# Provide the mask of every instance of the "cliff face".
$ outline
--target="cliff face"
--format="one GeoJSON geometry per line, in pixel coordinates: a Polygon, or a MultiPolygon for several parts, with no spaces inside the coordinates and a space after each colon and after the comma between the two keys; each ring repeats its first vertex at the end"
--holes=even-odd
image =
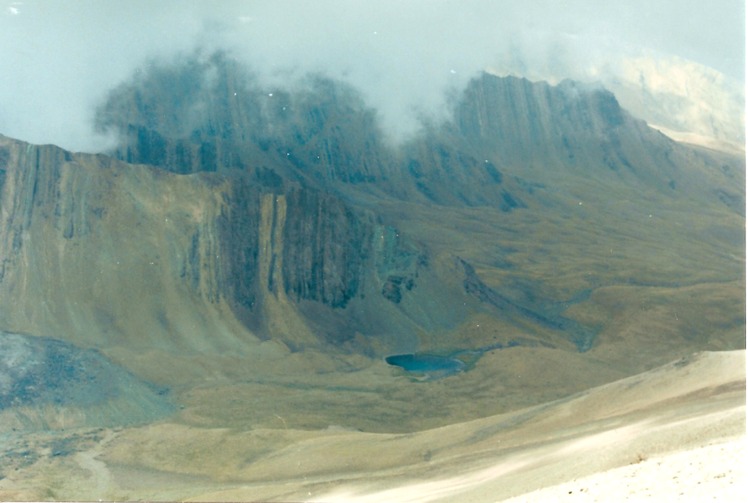
{"type": "Polygon", "coordinates": [[[321,79],[312,79],[294,94],[278,89],[264,89],[238,64],[219,54],[205,60],[192,60],[157,69],[142,75],[113,92],[98,114],[98,126],[103,129],[115,129],[126,141],[113,154],[120,159],[154,165],[179,173],[268,166],[286,177],[311,183],[323,181],[341,181],[347,183],[382,180],[386,175],[387,153],[376,125],[374,111],[366,109],[356,93],[344,86],[321,79]]]}
{"type": "Polygon", "coordinates": [[[178,173],[234,170],[263,173],[277,184],[282,179],[352,198],[373,193],[401,199],[456,206],[494,206],[506,212],[526,206],[529,185],[563,183],[566,176],[582,176],[608,183],[612,179],[670,195],[700,197],[706,185],[718,190],[712,177],[692,168],[694,158],[669,139],[628,114],[608,90],[565,80],[557,87],[513,77],[500,78],[486,73],[473,80],[454,104],[453,120],[442,126],[434,126],[401,145],[386,141],[377,124],[375,111],[367,108],[355,91],[342,84],[320,78],[310,79],[295,91],[262,88],[245,70],[225,56],[217,55],[152,69],[112,92],[98,114],[99,128],[117,132],[125,141],[112,154],[126,162],[150,164],[178,173]],[[504,177],[506,171],[517,176],[504,177]]]}
{"type": "MultiPolygon", "coordinates": [[[[190,352],[250,354],[267,342],[280,351],[308,349],[374,355],[425,348],[439,351],[515,343],[584,351],[596,348],[610,326],[600,315],[613,305],[601,291],[629,284],[667,287],[735,281],[740,269],[723,249],[740,250],[744,171],[739,158],[683,148],[624,112],[610,92],[566,82],[558,86],[484,75],[472,82],[454,106],[454,119],[399,145],[384,140],[373,113],[350,88],[318,78],[296,92],[262,89],[246,72],[222,55],[153,68],[112,93],[98,113],[99,127],[117,131],[124,141],[110,156],[73,154],[52,146],[35,146],[4,138],[0,139],[0,329],[35,334],[57,334],[84,346],[190,352]],[[706,216],[686,229],[680,219],[690,211],[706,216]],[[714,266],[709,269],[695,267],[706,259],[714,266]]],[[[719,337],[734,338],[736,319],[719,337]]],[[[631,306],[626,292],[620,305],[631,306]]]]}
{"type": "Polygon", "coordinates": [[[1,155],[4,161],[4,175],[11,193],[2,199],[2,209],[3,221],[7,223],[6,232],[3,233],[4,243],[3,265],[0,269],[0,278],[3,277],[4,265],[15,253],[20,251],[29,236],[29,231],[34,221],[49,222],[66,236],[71,237],[75,233],[76,222],[79,234],[86,231],[87,223],[75,220],[75,212],[76,202],[70,193],[64,198],[60,197],[60,187],[62,183],[62,164],[70,160],[72,156],[61,149],[51,146],[44,147],[10,148],[4,144],[1,155]],[[57,200],[54,207],[49,207],[45,202],[51,199],[57,200]],[[23,169],[7,169],[11,165],[23,166],[23,169]]]}
{"type": "Polygon", "coordinates": [[[320,302],[335,308],[343,308],[358,292],[370,258],[373,227],[370,215],[356,213],[336,198],[310,190],[292,188],[285,192],[261,192],[242,179],[231,186],[219,224],[223,264],[227,271],[225,279],[233,301],[246,308],[253,309],[259,291],[276,295],[281,291],[298,301],[303,299],[320,302]]]}
{"type": "MultiPolygon", "coordinates": [[[[119,339],[148,347],[168,347],[175,343],[184,349],[220,350],[274,337],[292,346],[320,343],[302,315],[294,315],[300,302],[315,302],[334,311],[343,311],[352,299],[374,291],[383,302],[400,301],[399,285],[383,288],[383,284],[408,277],[408,290],[414,287],[412,259],[403,261],[400,245],[375,246],[382,227],[369,210],[355,210],[335,196],[258,173],[221,174],[175,175],[156,168],[124,164],[104,156],[72,154],[51,146],[35,146],[4,139],[1,146],[7,183],[2,194],[2,240],[0,278],[3,325],[25,332],[46,334],[60,330],[81,344],[105,347],[119,339]],[[226,336],[197,335],[204,330],[226,336]]],[[[338,341],[351,337],[353,333],[335,335],[338,341]]],[[[377,311],[376,301],[363,311],[377,311]]]]}
{"type": "Polygon", "coordinates": [[[544,83],[533,83],[525,79],[512,77],[500,78],[485,74],[470,83],[456,109],[454,125],[458,134],[478,145],[492,145],[504,158],[520,160],[538,159],[549,153],[555,153],[571,147],[571,142],[590,148],[584,143],[594,139],[601,140],[611,136],[616,130],[632,120],[620,107],[614,96],[607,90],[587,87],[567,80],[554,87],[544,83]]]}
{"type": "Polygon", "coordinates": [[[318,78],[309,80],[295,93],[279,89],[262,89],[240,67],[220,55],[207,60],[154,71],[113,92],[98,114],[99,128],[117,131],[127,141],[112,154],[122,160],[155,165],[174,172],[268,169],[282,178],[341,194],[364,191],[383,193],[402,199],[414,199],[447,204],[485,204],[495,191],[482,189],[483,183],[497,183],[497,171],[486,172],[483,161],[448,139],[430,136],[402,150],[386,141],[376,122],[376,112],[367,108],[355,92],[342,84],[318,78]]]}
{"type": "MultiPolygon", "coordinates": [[[[204,235],[211,236],[220,207],[220,190],[211,191],[208,184],[141,166],[128,166],[105,156],[71,154],[51,146],[35,146],[3,138],[0,147],[6,154],[6,182],[2,194],[0,253],[2,260],[2,318],[5,326],[17,332],[40,334],[66,333],[72,341],[95,347],[106,347],[124,336],[145,347],[171,346],[167,339],[184,325],[205,326],[204,318],[211,312],[210,303],[191,311],[190,304],[201,299],[214,299],[221,292],[219,264],[206,260],[194,265],[201,273],[197,284],[186,284],[180,277],[192,244],[185,229],[200,229],[204,235]],[[170,300],[185,295],[183,308],[170,300]],[[184,194],[187,198],[175,204],[175,193],[184,194]]],[[[220,346],[233,338],[218,335],[214,340],[220,346]]],[[[177,345],[191,346],[184,337],[177,336],[177,345]]],[[[215,239],[210,238],[200,246],[215,246],[215,239]]]]}
{"type": "MultiPolygon", "coordinates": [[[[335,308],[345,307],[349,300],[359,293],[365,272],[365,266],[369,261],[373,236],[373,227],[371,222],[357,216],[337,199],[301,189],[290,192],[283,202],[285,221],[276,223],[283,226],[281,235],[285,245],[278,260],[282,260],[283,286],[286,292],[297,300],[305,299],[321,302],[335,308]]],[[[277,280],[270,276],[268,288],[273,289],[277,280]]]]}
{"type": "Polygon", "coordinates": [[[454,122],[447,126],[448,134],[461,140],[466,147],[493,161],[503,169],[517,170],[519,166],[525,177],[551,185],[562,184],[571,176],[581,176],[607,184],[622,181],[631,186],[639,186],[648,191],[658,191],[665,197],[681,197],[684,192],[673,192],[682,189],[687,193],[696,185],[708,184],[708,178],[688,169],[689,162],[682,158],[673,142],[623,110],[613,94],[604,89],[567,81],[555,86],[512,77],[500,78],[486,74],[471,83],[455,107],[454,122]]]}

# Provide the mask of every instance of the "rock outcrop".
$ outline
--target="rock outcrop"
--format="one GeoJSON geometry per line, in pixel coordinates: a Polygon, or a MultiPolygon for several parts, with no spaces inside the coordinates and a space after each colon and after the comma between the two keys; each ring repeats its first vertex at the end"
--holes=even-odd
{"type": "MultiPolygon", "coordinates": [[[[249,352],[264,340],[294,351],[310,347],[380,356],[391,351],[414,351],[418,346],[489,345],[495,340],[542,340],[544,345],[585,351],[594,348],[602,326],[594,312],[572,319],[563,312],[588,298],[595,287],[642,282],[656,266],[631,266],[657,260],[633,248],[617,258],[614,248],[639,241],[660,250],[669,246],[661,231],[626,226],[633,240],[617,236],[629,215],[658,214],[672,234],[683,207],[704,209],[724,227],[697,227],[682,241],[689,257],[651,282],[684,275],[706,253],[693,243],[707,235],[732,247],[734,230],[741,228],[744,172],[739,158],[684,148],[628,114],[609,91],[565,81],[558,86],[482,74],[455,100],[453,119],[398,145],[384,139],[373,112],[352,89],[318,77],[297,91],[261,88],[241,66],[222,55],[154,67],[112,92],[97,114],[99,127],[119,133],[123,141],[110,155],[73,154],[52,146],[37,146],[0,138],[0,328],[32,334],[60,334],[83,347],[121,347],[190,352],[249,352]],[[471,340],[466,334],[475,317],[489,317],[494,325],[471,340]],[[578,211],[586,196],[598,202],[597,213],[578,211]],[[623,211],[605,205],[618,200],[623,211]]],[[[714,275],[720,282],[733,275],[734,263],[720,256],[714,275]]]]}
{"type": "MultiPolygon", "coordinates": [[[[396,301],[415,286],[416,257],[426,254],[414,243],[405,246],[413,252],[403,252],[402,239],[391,240],[396,229],[385,231],[371,210],[355,209],[339,197],[284,180],[267,171],[192,174],[188,176],[169,173],[157,168],[124,164],[104,156],[72,154],[52,146],[35,146],[4,139],[0,147],[4,153],[6,180],[2,200],[2,259],[0,283],[4,305],[15,307],[1,312],[3,325],[32,333],[51,333],[56,327],[80,344],[105,347],[116,339],[137,340],[146,347],[162,347],[178,341],[177,346],[194,349],[221,348],[276,336],[293,346],[314,344],[315,338],[302,316],[292,316],[300,302],[318,303],[341,315],[352,299],[376,291],[382,302],[394,300],[386,284],[408,278],[396,301]],[[229,337],[189,336],[188,325],[210,327],[207,332],[234,333],[229,337]],[[295,319],[293,325],[278,329],[280,318],[295,319]],[[236,320],[225,326],[227,308],[236,320]],[[245,327],[237,333],[235,323],[245,327]]],[[[377,301],[362,310],[375,317],[377,301]]]]}
{"type": "Polygon", "coordinates": [[[13,429],[28,430],[105,426],[119,426],[149,422],[167,415],[174,409],[164,390],[143,382],[96,351],[89,349],[81,349],[57,339],[0,332],[0,432],[6,433],[13,429]]]}

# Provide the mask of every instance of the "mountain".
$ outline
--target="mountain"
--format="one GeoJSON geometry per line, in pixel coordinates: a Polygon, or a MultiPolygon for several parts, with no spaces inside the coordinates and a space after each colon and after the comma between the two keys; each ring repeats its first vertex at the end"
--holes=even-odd
{"type": "Polygon", "coordinates": [[[410,431],[536,404],[651,368],[696,351],[744,348],[744,161],[733,154],[680,145],[622,109],[615,96],[603,88],[565,81],[556,86],[512,77],[477,76],[451,104],[452,121],[428,125],[412,139],[391,139],[353,88],[317,76],[293,89],[267,88],[228,56],[218,54],[150,67],[112,92],[96,114],[99,129],[120,135],[121,144],[109,154],[86,154],[0,137],[0,330],[53,337],[83,350],[95,349],[146,385],[170,389],[184,424],[242,428],[252,425],[324,428],[332,424],[372,431],[410,431]],[[387,365],[385,356],[422,354],[460,370],[449,377],[428,370],[414,373],[387,365]]]}
{"type": "MultiPolygon", "coordinates": [[[[649,50],[639,50],[616,56],[610,56],[601,61],[589,61],[582,70],[577,69],[574,78],[584,82],[596,82],[613,92],[623,107],[634,115],[678,141],[720,150],[727,150],[743,156],[745,148],[744,106],[745,102],[744,86],[721,72],[693,61],[649,50]]],[[[536,64],[528,65],[522,57],[506,59],[489,70],[494,75],[523,75],[534,80],[560,81],[558,70],[551,65],[536,64]]]]}

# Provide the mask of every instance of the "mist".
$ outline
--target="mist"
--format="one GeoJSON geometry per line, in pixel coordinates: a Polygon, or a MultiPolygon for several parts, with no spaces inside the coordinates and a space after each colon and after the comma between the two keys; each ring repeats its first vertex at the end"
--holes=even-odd
{"type": "Polygon", "coordinates": [[[184,55],[222,50],[246,64],[267,88],[292,87],[310,72],[345,81],[359,90],[368,105],[377,109],[383,131],[400,139],[416,132],[422,122],[446,119],[449,99],[471,79],[483,70],[553,81],[569,78],[592,80],[614,73],[617,60],[649,50],[693,60],[742,81],[744,69],[744,6],[741,0],[699,1],[632,1],[611,3],[576,0],[561,2],[538,0],[523,2],[494,1],[422,0],[369,2],[352,0],[282,1],[131,1],[120,3],[85,0],[60,2],[28,0],[0,3],[0,133],[35,143],[54,143],[72,150],[101,151],[111,147],[117,139],[93,132],[93,115],[110,90],[150,65],[184,55]]]}

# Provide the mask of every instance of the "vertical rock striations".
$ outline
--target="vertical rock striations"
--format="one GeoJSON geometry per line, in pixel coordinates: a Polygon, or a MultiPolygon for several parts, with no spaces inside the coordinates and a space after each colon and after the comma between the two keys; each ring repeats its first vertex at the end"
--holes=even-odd
{"type": "Polygon", "coordinates": [[[286,220],[283,235],[283,281],[285,290],[296,299],[314,300],[338,308],[345,307],[349,300],[359,292],[369,260],[373,226],[364,215],[357,215],[338,199],[326,194],[297,189],[288,193],[286,220]]]}
{"type": "MultiPolygon", "coordinates": [[[[353,208],[336,195],[288,181],[269,168],[235,172],[178,175],[153,167],[120,163],[108,157],[72,154],[51,146],[39,147],[2,139],[3,173],[0,284],[0,320],[4,326],[33,333],[65,333],[78,344],[100,346],[117,339],[143,347],[175,345],[183,349],[216,350],[253,340],[253,336],[283,340],[291,347],[309,346],[321,342],[311,327],[316,321],[298,309],[302,302],[330,312],[327,316],[343,319],[351,301],[374,291],[382,301],[393,300],[392,289],[402,289],[396,300],[415,287],[412,264],[402,260],[402,245],[374,246],[376,230],[381,228],[372,212],[353,208]],[[238,329],[229,318],[219,318],[228,309],[244,329],[238,329]]],[[[356,308],[374,317],[379,304],[356,308]]]]}
{"type": "MultiPolygon", "coordinates": [[[[488,75],[475,79],[455,103],[453,120],[396,144],[385,139],[373,112],[350,87],[324,79],[311,79],[296,92],[265,88],[226,56],[217,55],[155,66],[113,92],[98,113],[99,127],[117,132],[124,141],[109,157],[72,154],[51,146],[32,146],[0,137],[0,328],[33,333],[65,333],[82,345],[106,344],[205,351],[230,351],[261,339],[276,338],[292,349],[321,344],[340,344],[370,335],[388,337],[388,347],[413,346],[416,334],[446,334],[473,316],[490,316],[502,328],[573,341],[579,349],[590,349],[594,333],[559,314],[537,286],[556,271],[539,263],[559,251],[563,274],[577,275],[567,261],[571,250],[591,249],[579,244],[563,249],[567,230],[556,228],[555,213],[574,222],[568,233],[589,229],[593,241],[607,242],[608,235],[590,225],[598,216],[578,210],[579,194],[601,189],[600,201],[620,197],[650,202],[668,198],[737,209],[743,199],[740,168],[731,159],[714,171],[712,157],[682,148],[627,114],[608,91],[568,82],[556,86],[488,75]],[[535,270],[531,273],[497,267],[496,250],[511,249],[518,264],[535,270]],[[549,237],[541,246],[523,239],[528,225],[539,226],[527,235],[549,237]],[[460,268],[453,265],[456,253],[469,258],[460,268]],[[397,228],[420,237],[417,243],[397,228]]],[[[607,246],[603,269],[606,279],[613,250],[607,246]]]]}

